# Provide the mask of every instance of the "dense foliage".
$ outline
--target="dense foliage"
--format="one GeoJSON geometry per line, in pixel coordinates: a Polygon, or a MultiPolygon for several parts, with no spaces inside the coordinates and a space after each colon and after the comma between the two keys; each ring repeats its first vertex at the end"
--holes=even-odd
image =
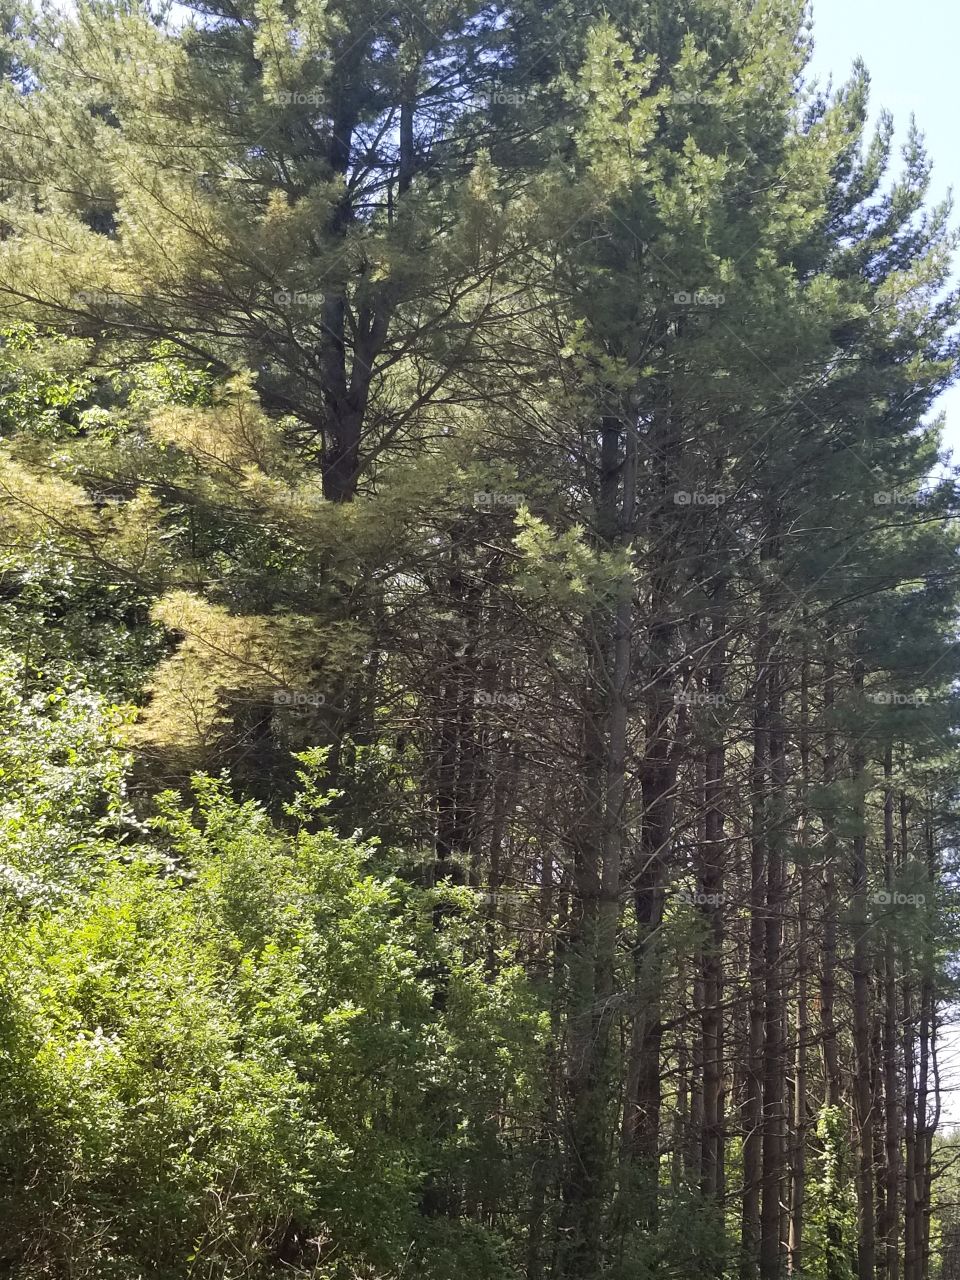
{"type": "Polygon", "coordinates": [[[960,1257],[953,1143],[936,1139],[942,1080],[937,1038],[955,995],[960,497],[933,407],[957,373],[959,298],[951,289],[951,208],[927,203],[930,163],[914,130],[895,163],[890,119],[867,132],[867,72],[828,92],[805,79],[811,38],[801,0],[617,0],[599,15],[556,4],[219,0],[170,7],[86,0],[64,13],[3,6],[0,29],[0,1271],[27,1280],[222,1280],[289,1275],[327,1280],[950,1280],[960,1257]]]}

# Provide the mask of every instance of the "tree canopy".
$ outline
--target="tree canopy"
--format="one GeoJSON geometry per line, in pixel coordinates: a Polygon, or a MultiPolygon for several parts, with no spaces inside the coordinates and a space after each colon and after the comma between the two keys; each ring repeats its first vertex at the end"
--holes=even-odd
{"type": "Polygon", "coordinates": [[[825,89],[810,78],[811,26],[802,0],[615,0],[600,13],[568,4],[227,0],[171,5],[85,0],[63,12],[0,7],[0,1200],[0,1270],[24,1280],[234,1280],[286,1276],[338,1280],[953,1280],[960,1263],[954,1143],[940,1139],[942,1033],[955,998],[960,496],[936,402],[957,375],[959,311],[951,204],[930,202],[931,161],[914,127],[897,155],[889,115],[870,127],[867,69],[825,89]]]}

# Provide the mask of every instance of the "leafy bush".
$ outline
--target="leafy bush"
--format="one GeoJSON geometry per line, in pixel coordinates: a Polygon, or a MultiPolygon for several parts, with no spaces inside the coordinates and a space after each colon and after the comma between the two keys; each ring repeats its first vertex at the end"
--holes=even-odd
{"type": "Polygon", "coordinates": [[[335,1277],[400,1274],[404,1259],[417,1259],[415,1274],[440,1277],[456,1256],[459,1275],[507,1276],[503,1240],[454,1213],[435,1220],[422,1210],[425,1180],[439,1175],[455,1186],[466,1164],[483,1158],[491,1175],[510,1162],[495,1117],[510,1093],[533,1092],[540,1020],[519,972],[509,969],[492,983],[468,953],[472,924],[464,917],[442,935],[434,928],[435,895],[372,871],[372,846],[322,830],[284,837],[255,804],[234,802],[225,783],[198,777],[196,814],[186,812],[172,793],[163,797],[150,839],[101,849],[99,875],[83,889],[24,904],[8,894],[0,953],[0,1114],[4,1143],[0,1252],[22,1277],[266,1276],[283,1262],[294,1274],[335,1277]]]}

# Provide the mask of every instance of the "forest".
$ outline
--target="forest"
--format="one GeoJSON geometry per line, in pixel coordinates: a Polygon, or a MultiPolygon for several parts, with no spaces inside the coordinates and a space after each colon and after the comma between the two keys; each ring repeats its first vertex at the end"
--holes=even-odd
{"type": "Polygon", "coordinates": [[[952,205],[931,195],[932,162],[917,126],[875,109],[866,65],[825,86],[809,71],[816,24],[798,0],[75,0],[59,5],[0,0],[0,1277],[47,1280],[959,1280],[960,1142],[944,1124],[953,1085],[943,1044],[960,997],[960,489],[938,400],[958,377],[960,321],[952,205]]]}

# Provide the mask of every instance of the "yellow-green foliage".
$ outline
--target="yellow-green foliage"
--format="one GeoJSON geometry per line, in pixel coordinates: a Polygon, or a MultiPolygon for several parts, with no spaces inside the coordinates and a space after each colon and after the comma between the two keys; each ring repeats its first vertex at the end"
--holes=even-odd
{"type": "Polygon", "coordinates": [[[7,554],[21,553],[33,546],[50,544],[79,563],[95,568],[105,576],[119,576],[125,579],[161,582],[172,569],[170,548],[164,543],[160,502],[144,489],[122,504],[109,504],[97,509],[84,489],[59,477],[52,468],[40,473],[17,460],[7,448],[0,451],[0,543],[7,554]]]}
{"type": "Polygon", "coordinates": [[[184,759],[203,760],[231,722],[230,710],[239,702],[271,706],[275,692],[283,690],[310,691],[328,699],[335,691],[344,665],[361,642],[357,629],[346,623],[322,626],[314,619],[294,614],[238,615],[184,591],[174,591],[158,602],[153,611],[154,618],[180,637],[176,652],[160,665],[148,689],[150,699],[143,712],[136,738],[145,746],[172,751],[184,759]]]}

